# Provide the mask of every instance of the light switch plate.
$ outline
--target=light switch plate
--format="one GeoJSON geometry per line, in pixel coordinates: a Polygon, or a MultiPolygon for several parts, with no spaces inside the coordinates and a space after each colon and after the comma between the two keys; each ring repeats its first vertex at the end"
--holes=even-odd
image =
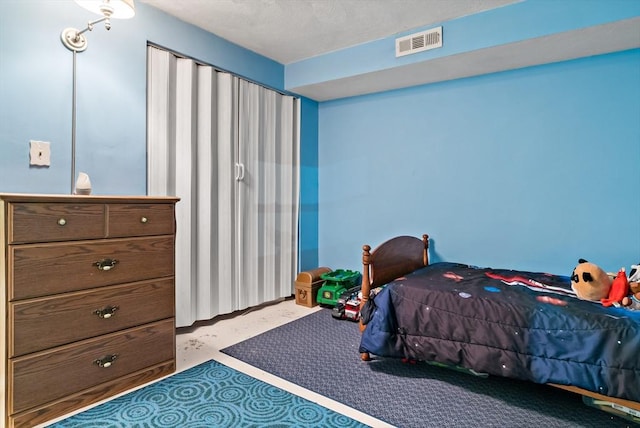
{"type": "Polygon", "coordinates": [[[41,141],[31,140],[30,143],[30,165],[41,166],[50,166],[50,143],[41,141]]]}

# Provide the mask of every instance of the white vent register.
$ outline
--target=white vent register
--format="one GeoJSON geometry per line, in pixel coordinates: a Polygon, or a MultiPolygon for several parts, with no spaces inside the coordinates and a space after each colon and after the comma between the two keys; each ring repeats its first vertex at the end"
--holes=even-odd
{"type": "Polygon", "coordinates": [[[432,49],[442,47],[442,26],[425,31],[396,39],[396,57],[398,57],[416,53],[432,49]]]}

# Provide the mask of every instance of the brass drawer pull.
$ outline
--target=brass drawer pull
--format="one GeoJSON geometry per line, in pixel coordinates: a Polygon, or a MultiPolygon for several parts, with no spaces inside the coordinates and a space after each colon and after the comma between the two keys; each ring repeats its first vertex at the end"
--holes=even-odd
{"type": "Polygon", "coordinates": [[[59,220],[58,218],[57,224],[61,226],[67,225],[66,224],[66,219],[64,218],[60,218],[59,220]]]}
{"type": "Polygon", "coordinates": [[[118,262],[118,260],[114,259],[104,259],[102,260],[94,263],[97,267],[100,270],[107,271],[115,267],[115,266],[118,262]]]}
{"type": "Polygon", "coordinates": [[[141,216],[140,222],[144,224],[148,222],[148,218],[143,216],[142,218],[141,216]]]}
{"type": "Polygon", "coordinates": [[[97,309],[93,311],[93,315],[94,314],[101,318],[106,319],[107,319],[113,316],[119,308],[118,306],[106,306],[105,308],[101,309],[97,309]]]}
{"type": "Polygon", "coordinates": [[[98,359],[94,360],[94,364],[98,365],[100,367],[107,368],[111,366],[117,358],[117,354],[112,354],[114,355],[108,355],[100,359],[98,359]]]}

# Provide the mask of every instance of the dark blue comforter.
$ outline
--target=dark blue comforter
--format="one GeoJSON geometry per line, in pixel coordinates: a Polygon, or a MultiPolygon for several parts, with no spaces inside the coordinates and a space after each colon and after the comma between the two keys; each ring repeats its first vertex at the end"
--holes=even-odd
{"type": "Polygon", "coordinates": [[[369,301],[373,312],[361,339],[360,351],[386,357],[399,357],[465,367],[480,372],[536,382],[571,385],[609,396],[640,401],[640,311],[616,307],[605,308],[601,304],[577,299],[571,290],[569,277],[538,273],[474,267],[453,263],[435,263],[388,284],[377,296],[369,301]]]}

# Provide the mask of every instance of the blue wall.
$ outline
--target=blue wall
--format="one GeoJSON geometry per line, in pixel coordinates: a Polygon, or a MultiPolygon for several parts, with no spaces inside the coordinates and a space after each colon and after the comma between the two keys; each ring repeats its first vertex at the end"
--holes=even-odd
{"type": "Polygon", "coordinates": [[[640,262],[640,49],[366,96],[321,103],[319,109],[319,244],[321,265],[360,269],[362,243],[376,245],[397,234],[420,235],[427,232],[432,238],[432,254],[435,260],[457,261],[484,266],[519,268],[569,274],[581,256],[611,271],[640,262]]]}
{"type": "MultiPolygon", "coordinates": [[[[284,90],[284,66],[174,18],[152,7],[136,2],[136,17],[129,20],[112,20],[112,30],[106,31],[101,23],[87,34],[88,50],[77,55],[77,123],[76,172],[83,171],[90,175],[94,193],[108,195],[138,195],[146,193],[146,49],[148,41],[276,89],[284,90]]],[[[72,74],[73,54],[60,43],[60,34],[65,27],[83,28],[87,22],[98,17],[80,7],[72,1],[29,0],[2,0],[0,4],[0,192],[70,194],[74,180],[71,176],[72,102],[72,74]],[[51,167],[29,167],[29,141],[33,139],[51,142],[51,167]]],[[[302,111],[303,157],[317,184],[317,147],[317,104],[307,100],[302,106],[310,106],[310,112],[302,111]]],[[[301,237],[305,251],[303,263],[317,265],[317,214],[305,216],[301,237]]],[[[309,188],[312,199],[318,190],[316,185],[309,188]]],[[[315,206],[317,199],[306,206],[315,206]]],[[[310,197],[303,193],[303,201],[310,197]]]]}
{"type": "Polygon", "coordinates": [[[318,255],[318,127],[318,103],[302,97],[301,102],[301,110],[302,114],[301,123],[300,184],[301,189],[300,202],[300,218],[299,227],[300,231],[299,252],[299,271],[306,271],[319,266],[318,255]]]}
{"type": "MultiPolygon", "coordinates": [[[[112,30],[106,31],[101,23],[87,34],[88,49],[77,55],[77,139],[76,162],[77,170],[89,173],[96,194],[144,194],[146,189],[146,49],[148,41],[206,62],[276,89],[284,88],[284,66],[228,42],[214,35],[178,20],[142,3],[136,2],[136,17],[128,20],[112,20],[112,30]]],[[[66,27],[84,28],[85,23],[98,17],[71,1],[32,0],[28,1],[2,0],[0,6],[0,192],[71,193],[72,52],[63,47],[59,34],[66,27]],[[51,142],[51,167],[29,167],[28,143],[31,138],[51,142]]]]}
{"type": "MultiPolygon", "coordinates": [[[[435,259],[569,273],[578,257],[588,258],[610,271],[640,261],[640,199],[636,198],[640,181],[640,53],[632,51],[323,103],[302,99],[301,122],[301,269],[322,265],[359,269],[362,243],[376,244],[396,234],[432,234],[435,259]]],[[[108,33],[101,24],[88,34],[89,48],[78,56],[77,170],[89,173],[96,194],[144,194],[146,190],[146,48],[149,41],[276,89],[316,83],[395,66],[379,62],[380,40],[285,67],[137,1],[137,15],[131,20],[116,20],[108,33]]],[[[71,130],[72,54],[59,41],[63,27],[80,27],[94,16],[69,0],[4,0],[0,2],[0,192],[69,193],[71,189],[71,130]],[[45,168],[28,166],[28,143],[31,138],[52,142],[52,166],[45,168]]],[[[629,0],[562,0],[563,12],[543,0],[528,1],[459,20],[446,27],[449,42],[472,30],[474,45],[451,43],[442,49],[400,59],[397,65],[456,53],[456,45],[468,50],[638,16],[638,2],[629,0]],[[475,32],[489,24],[501,31],[475,32]],[[516,17],[546,25],[526,25],[516,17]]]]}

